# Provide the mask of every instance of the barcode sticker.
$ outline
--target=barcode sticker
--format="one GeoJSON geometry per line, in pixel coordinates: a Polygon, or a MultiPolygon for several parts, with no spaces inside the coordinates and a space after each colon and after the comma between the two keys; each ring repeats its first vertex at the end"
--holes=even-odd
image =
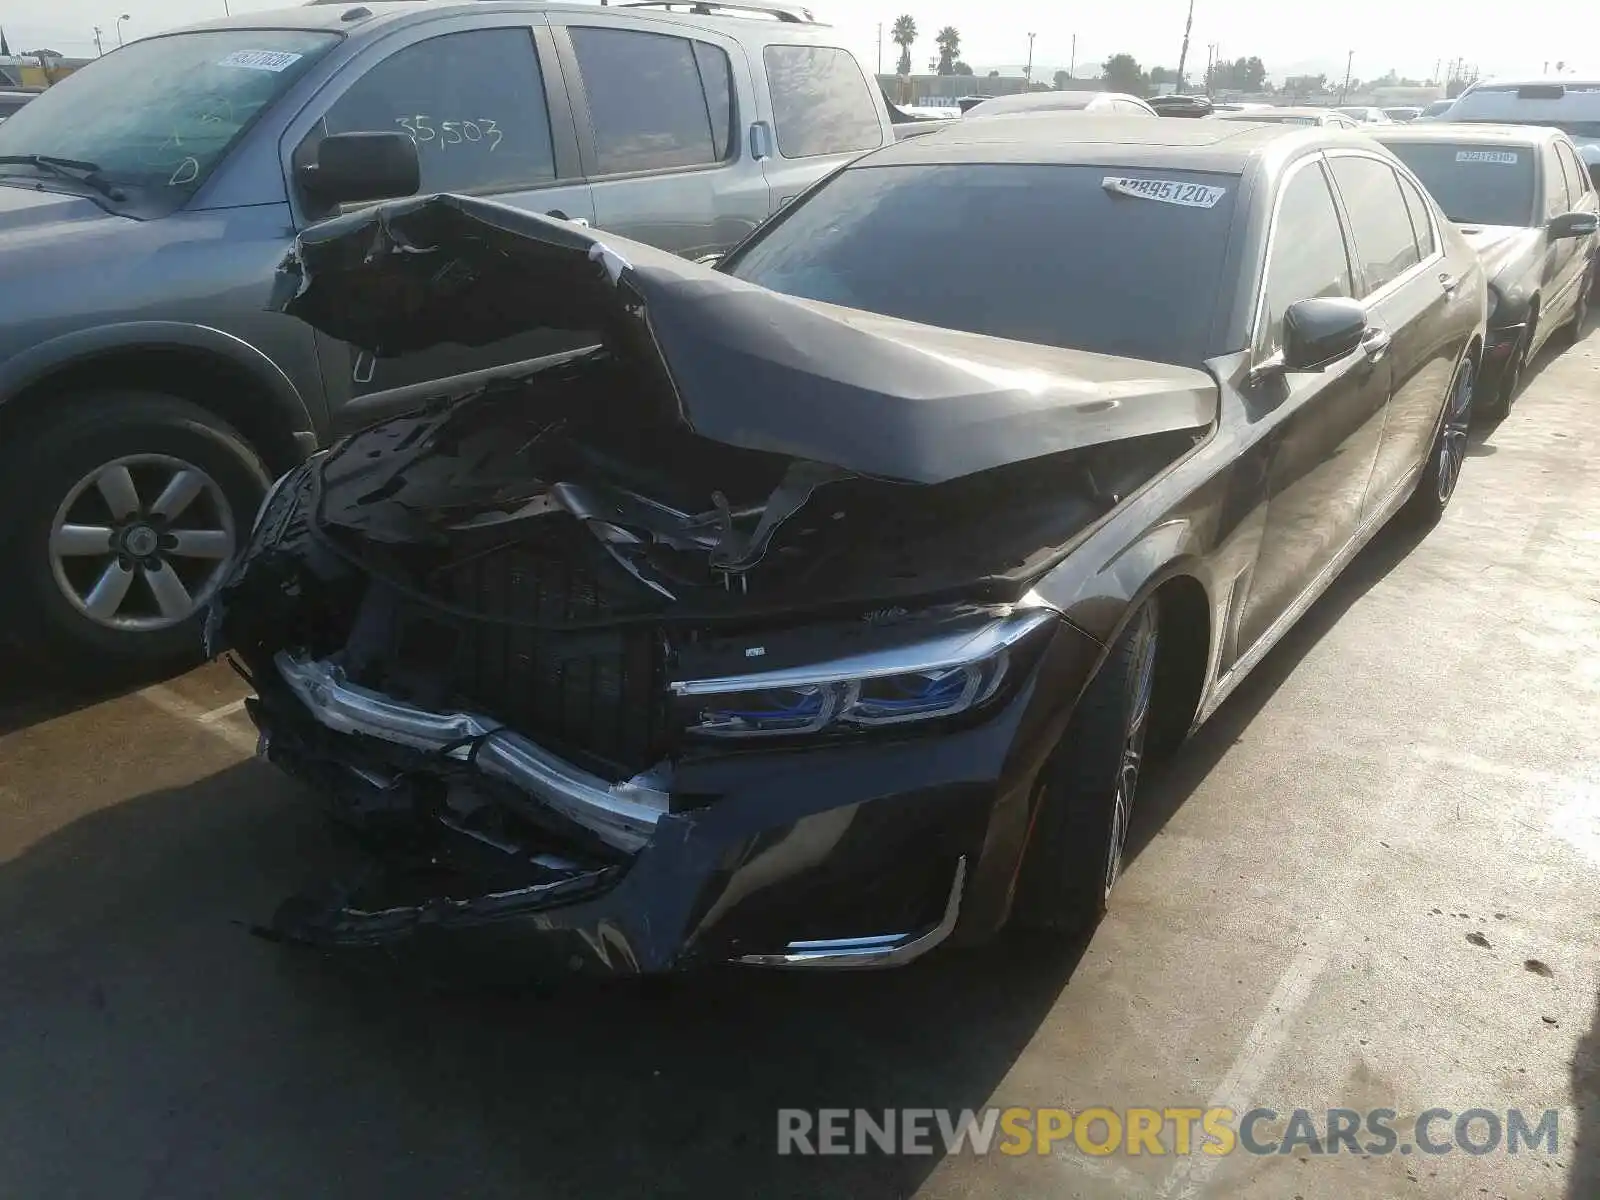
{"type": "Polygon", "coordinates": [[[218,62],[219,66],[280,72],[299,60],[303,56],[297,53],[256,50],[241,50],[230,53],[218,62]]]}
{"type": "Polygon", "coordinates": [[[1226,193],[1226,189],[1214,186],[1155,179],[1138,179],[1123,177],[1104,177],[1102,187],[1113,193],[1189,207],[1213,208],[1226,193]]]}

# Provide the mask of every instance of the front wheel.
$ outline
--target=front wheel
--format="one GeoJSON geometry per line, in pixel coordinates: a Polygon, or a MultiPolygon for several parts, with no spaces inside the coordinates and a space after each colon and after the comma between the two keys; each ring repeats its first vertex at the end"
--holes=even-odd
{"type": "Polygon", "coordinates": [[[1071,933],[1091,928],[1104,913],[1111,891],[1120,875],[1130,821],[1144,757],[1159,644],[1159,607],[1153,598],[1137,610],[1085,691],[1061,741],[1040,776],[1031,831],[1013,905],[1013,922],[1020,927],[1071,933]]]}
{"type": "Polygon", "coordinates": [[[1432,525],[1440,519],[1456,488],[1463,468],[1472,413],[1476,370],[1469,357],[1460,364],[1447,397],[1443,419],[1417,487],[1407,505],[1411,518],[1424,526],[1432,525]]]}
{"type": "Polygon", "coordinates": [[[0,478],[10,519],[6,549],[16,575],[17,618],[32,643],[53,653],[107,670],[169,671],[199,660],[201,610],[224,580],[268,482],[262,463],[234,430],[207,411],[175,397],[143,392],[109,392],[63,400],[61,415],[5,449],[0,478]]]}
{"type": "Polygon", "coordinates": [[[1574,306],[1572,317],[1564,332],[1563,339],[1569,345],[1577,342],[1582,336],[1588,313],[1595,275],[1595,271],[1586,267],[1574,306]]]}

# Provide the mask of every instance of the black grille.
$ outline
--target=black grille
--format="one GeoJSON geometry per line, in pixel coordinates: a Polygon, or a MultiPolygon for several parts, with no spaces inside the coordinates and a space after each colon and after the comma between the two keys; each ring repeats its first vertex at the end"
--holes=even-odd
{"type": "MultiPolygon", "coordinates": [[[[666,710],[659,636],[649,624],[561,635],[483,620],[458,625],[448,666],[454,689],[463,700],[544,744],[610,774],[632,774],[658,761],[665,751],[666,710]]],[[[621,604],[637,603],[636,582],[618,570],[619,581],[602,580],[585,547],[522,545],[492,551],[451,567],[436,580],[435,591],[455,605],[492,617],[567,623],[603,619],[621,604]]]]}

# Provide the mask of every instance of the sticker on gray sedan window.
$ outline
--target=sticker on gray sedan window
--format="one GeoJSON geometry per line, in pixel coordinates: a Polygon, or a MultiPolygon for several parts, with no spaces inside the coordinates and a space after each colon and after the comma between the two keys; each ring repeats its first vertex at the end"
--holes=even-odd
{"type": "Polygon", "coordinates": [[[1214,186],[1156,179],[1139,179],[1124,177],[1104,177],[1102,187],[1112,193],[1183,206],[1206,208],[1214,207],[1226,193],[1226,189],[1214,186]]]}
{"type": "Polygon", "coordinates": [[[290,66],[302,57],[300,53],[266,51],[262,50],[238,50],[230,53],[217,63],[220,66],[280,72],[290,66]]]}
{"type": "Polygon", "coordinates": [[[1520,159],[1517,152],[1490,150],[1458,150],[1455,156],[1455,161],[1459,163],[1488,163],[1506,165],[1516,165],[1520,159]]]}

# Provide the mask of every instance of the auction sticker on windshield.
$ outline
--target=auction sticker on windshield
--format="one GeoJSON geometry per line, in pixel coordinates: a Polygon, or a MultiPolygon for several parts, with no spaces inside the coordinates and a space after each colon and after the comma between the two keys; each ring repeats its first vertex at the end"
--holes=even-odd
{"type": "Polygon", "coordinates": [[[230,53],[217,63],[220,66],[280,72],[297,62],[303,56],[297,53],[256,50],[241,50],[230,53]]]}
{"type": "Polygon", "coordinates": [[[1488,150],[1458,150],[1455,156],[1455,161],[1459,163],[1489,163],[1505,165],[1516,165],[1520,159],[1516,152],[1488,150]]]}
{"type": "Polygon", "coordinates": [[[1226,194],[1226,189],[1214,186],[1155,179],[1138,179],[1123,177],[1104,177],[1101,186],[1112,193],[1190,207],[1211,208],[1226,194]]]}

